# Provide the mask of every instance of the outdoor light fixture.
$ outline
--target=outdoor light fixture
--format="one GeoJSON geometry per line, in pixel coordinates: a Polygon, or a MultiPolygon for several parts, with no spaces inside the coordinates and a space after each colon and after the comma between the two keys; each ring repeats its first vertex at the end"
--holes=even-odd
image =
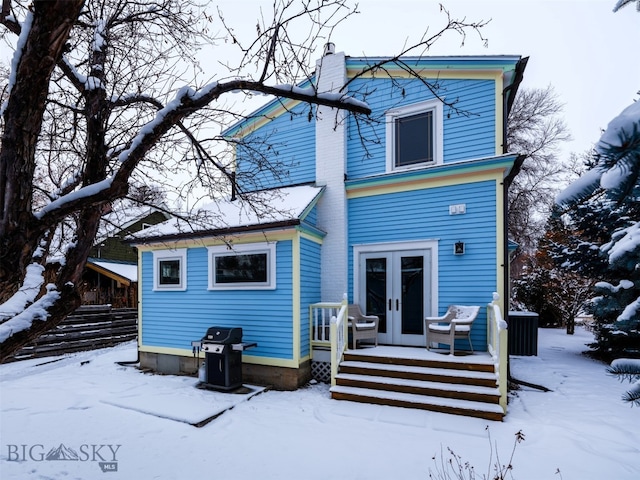
{"type": "Polygon", "coordinates": [[[454,243],[454,254],[457,255],[463,255],[465,252],[465,243],[461,241],[454,243]]]}

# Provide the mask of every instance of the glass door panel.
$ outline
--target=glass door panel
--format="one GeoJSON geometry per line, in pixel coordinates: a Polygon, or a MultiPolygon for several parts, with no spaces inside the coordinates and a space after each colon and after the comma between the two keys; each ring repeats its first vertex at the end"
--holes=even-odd
{"type": "Polygon", "coordinates": [[[365,315],[375,315],[379,317],[379,333],[387,333],[387,290],[388,286],[387,277],[387,257],[380,258],[366,258],[365,261],[366,309],[365,315]]]}
{"type": "Polygon", "coordinates": [[[401,330],[402,334],[423,335],[424,329],[424,256],[403,256],[400,258],[401,296],[401,330]]]}
{"type": "Polygon", "coordinates": [[[425,250],[369,252],[361,254],[358,262],[359,270],[360,287],[357,300],[366,311],[366,314],[377,315],[380,320],[378,341],[383,344],[424,346],[424,313],[430,311],[430,276],[431,250],[425,250]]]}

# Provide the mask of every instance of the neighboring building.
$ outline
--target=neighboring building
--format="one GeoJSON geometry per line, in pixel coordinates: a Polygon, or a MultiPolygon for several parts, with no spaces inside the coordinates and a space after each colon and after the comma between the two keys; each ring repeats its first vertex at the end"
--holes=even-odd
{"type": "Polygon", "coordinates": [[[83,305],[101,305],[108,304],[116,308],[138,308],[138,276],[137,261],[138,255],[136,249],[124,241],[126,236],[167,220],[170,216],[162,210],[145,206],[129,206],[107,211],[103,217],[100,230],[90,253],[83,276],[82,294],[83,298],[83,305]]]}
{"type": "MultiPolygon", "coordinates": [[[[241,189],[257,189],[258,209],[241,200],[218,202],[204,209],[197,227],[172,220],[134,235],[141,265],[139,350],[141,366],[168,373],[193,372],[192,340],[199,340],[210,326],[243,327],[245,341],[257,342],[257,348],[245,352],[243,359],[246,380],[267,383],[283,388],[295,388],[310,379],[312,349],[309,306],[318,302],[340,302],[346,292],[348,301],[381,318],[380,344],[425,346],[424,317],[442,314],[450,304],[487,305],[495,292],[508,299],[508,245],[506,237],[506,180],[518,156],[504,152],[506,118],[527,61],[517,56],[402,58],[403,65],[389,64],[385,74],[363,76],[349,83],[349,92],[369,92],[365,99],[380,122],[357,123],[351,114],[289,100],[275,100],[224,133],[248,141],[268,137],[275,159],[286,164],[287,175],[278,176],[249,159],[248,149],[237,147],[236,175],[241,189]],[[438,84],[437,97],[423,81],[406,73],[409,69],[438,84]],[[247,171],[259,171],[256,186],[243,179],[247,171]],[[442,103],[454,101],[460,113],[442,103]]],[[[312,80],[319,92],[336,92],[374,59],[348,57],[341,53],[324,55],[312,80]]],[[[470,335],[476,352],[487,350],[487,317],[483,308],[470,335]]]]}

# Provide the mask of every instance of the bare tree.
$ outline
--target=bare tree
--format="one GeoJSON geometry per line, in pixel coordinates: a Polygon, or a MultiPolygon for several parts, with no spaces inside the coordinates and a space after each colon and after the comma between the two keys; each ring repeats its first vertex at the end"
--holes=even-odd
{"type": "Polygon", "coordinates": [[[510,152],[518,153],[524,155],[525,159],[510,188],[509,199],[509,223],[508,228],[510,238],[520,245],[523,252],[533,253],[538,239],[543,233],[546,220],[553,205],[553,200],[559,188],[558,183],[568,168],[558,156],[558,148],[562,142],[567,141],[571,138],[566,125],[561,118],[563,105],[559,101],[553,87],[549,86],[544,89],[523,89],[519,90],[508,118],[507,127],[507,140],[510,152]]]}
{"type": "MultiPolygon", "coordinates": [[[[226,93],[237,92],[266,94],[346,110],[365,120],[370,111],[367,104],[347,94],[329,94],[291,86],[312,76],[313,58],[337,26],[356,11],[343,0],[275,0],[271,12],[262,12],[251,40],[240,38],[221,12],[211,16],[196,0],[36,0],[31,3],[13,0],[10,11],[2,10],[3,37],[18,36],[2,109],[3,130],[0,141],[0,303],[0,339],[2,360],[60,321],[80,304],[78,285],[106,205],[127,196],[132,185],[142,185],[149,176],[156,183],[191,171],[192,179],[207,187],[210,195],[229,186],[227,180],[232,174],[232,160],[219,131],[226,122],[243,117],[222,100],[226,93]],[[241,58],[234,64],[216,59],[229,70],[226,78],[206,78],[193,52],[205,47],[212,57],[221,41],[238,47],[241,58]],[[295,39],[293,32],[303,32],[295,39]]],[[[422,38],[402,53],[422,53],[444,34],[451,31],[465,37],[467,30],[476,31],[484,24],[455,20],[445,11],[444,27],[422,38]]],[[[277,159],[258,156],[261,167],[278,171],[277,159]]],[[[398,61],[396,56],[367,67],[367,71],[383,69],[386,63],[398,61]]],[[[367,92],[355,93],[362,100],[367,92]]]]}

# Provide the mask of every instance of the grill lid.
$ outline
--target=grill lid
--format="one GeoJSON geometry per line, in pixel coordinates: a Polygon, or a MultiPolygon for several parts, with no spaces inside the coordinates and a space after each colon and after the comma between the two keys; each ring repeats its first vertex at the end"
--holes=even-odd
{"type": "Polygon", "coordinates": [[[242,328],[238,327],[226,328],[228,327],[214,327],[216,326],[208,328],[205,336],[202,338],[202,342],[222,344],[231,344],[240,343],[242,340],[242,328]]]}

